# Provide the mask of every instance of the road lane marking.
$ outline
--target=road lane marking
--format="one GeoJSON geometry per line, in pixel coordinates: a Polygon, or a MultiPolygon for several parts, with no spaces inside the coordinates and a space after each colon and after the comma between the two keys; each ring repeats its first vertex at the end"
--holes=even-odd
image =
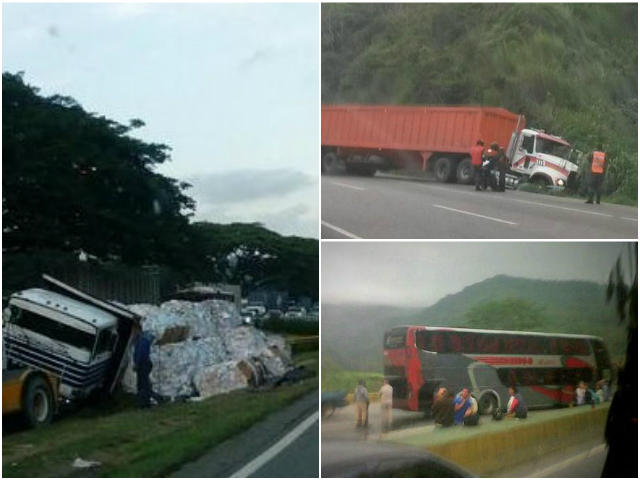
{"type": "Polygon", "coordinates": [[[242,468],[230,476],[230,478],[246,478],[253,474],[291,444],[316,422],[319,421],[319,410],[314,413],[299,424],[291,431],[275,444],[261,454],[242,468]]]}
{"type": "Polygon", "coordinates": [[[625,220],[635,221],[638,222],[638,218],[621,217],[618,217],[625,220]]]}
{"type": "Polygon", "coordinates": [[[579,209],[575,208],[565,207],[539,202],[528,201],[519,199],[512,199],[512,201],[542,206],[560,209],[577,212],[587,214],[609,217],[613,217],[613,215],[579,209]]]}
{"type": "Polygon", "coordinates": [[[526,478],[537,478],[546,477],[550,476],[553,477],[555,472],[562,469],[567,467],[574,463],[585,460],[589,457],[595,454],[602,452],[606,448],[606,444],[602,444],[595,447],[585,453],[581,453],[570,458],[562,462],[540,470],[536,471],[532,474],[527,476],[526,478]]]}
{"type": "Polygon", "coordinates": [[[444,209],[452,211],[459,213],[465,214],[482,218],[502,223],[513,225],[519,225],[516,223],[512,222],[492,217],[482,215],[466,211],[451,208],[439,205],[432,205],[435,207],[444,209]]]}
{"type": "Polygon", "coordinates": [[[333,230],[349,238],[354,239],[360,239],[362,238],[358,236],[340,228],[325,221],[321,220],[321,224],[328,228],[333,230]]]}
{"type": "Polygon", "coordinates": [[[366,191],[366,189],[364,188],[358,187],[351,185],[338,182],[332,182],[332,184],[343,187],[361,191],[366,191]]]}

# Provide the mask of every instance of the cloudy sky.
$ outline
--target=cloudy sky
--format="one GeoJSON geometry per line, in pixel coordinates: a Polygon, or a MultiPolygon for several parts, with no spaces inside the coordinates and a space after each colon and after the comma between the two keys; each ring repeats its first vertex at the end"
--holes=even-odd
{"type": "Polygon", "coordinates": [[[357,242],[323,242],[321,247],[322,303],[364,303],[378,305],[417,306],[429,306],[445,296],[459,291],[467,286],[499,274],[535,279],[566,280],[576,279],[606,283],[613,265],[622,252],[625,256],[624,266],[628,265],[628,245],[616,242],[455,242],[451,243],[433,242],[357,242]]]}
{"type": "Polygon", "coordinates": [[[144,140],[168,144],[172,149],[173,162],[159,168],[160,173],[194,184],[189,193],[199,204],[196,218],[218,222],[257,221],[281,233],[318,237],[319,67],[319,6],[315,4],[120,4],[4,4],[2,8],[2,71],[25,71],[25,80],[47,95],[57,93],[76,98],[85,108],[126,124],[131,118],[141,118],[147,125],[135,133],[144,140]]]}

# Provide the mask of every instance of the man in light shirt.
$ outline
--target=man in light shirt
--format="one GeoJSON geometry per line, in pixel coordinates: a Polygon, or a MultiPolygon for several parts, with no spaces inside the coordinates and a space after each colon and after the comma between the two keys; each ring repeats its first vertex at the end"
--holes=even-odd
{"type": "Polygon", "coordinates": [[[385,378],[383,381],[383,385],[379,392],[382,417],[382,433],[386,433],[391,429],[392,421],[392,409],[393,391],[393,387],[389,383],[388,379],[385,378]]]}

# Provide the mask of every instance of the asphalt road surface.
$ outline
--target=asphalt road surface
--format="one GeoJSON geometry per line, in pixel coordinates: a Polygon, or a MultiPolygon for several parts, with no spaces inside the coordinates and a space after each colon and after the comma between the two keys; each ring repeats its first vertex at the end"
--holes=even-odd
{"type": "Polygon", "coordinates": [[[282,411],[275,412],[265,420],[239,435],[225,442],[194,462],[185,465],[173,473],[171,477],[192,478],[235,477],[240,478],[319,478],[319,414],[318,391],[315,391],[282,411]]]}
{"type": "MultiPolygon", "coordinates": [[[[347,440],[374,439],[380,437],[381,431],[381,414],[380,403],[370,403],[369,414],[369,427],[366,429],[355,429],[355,404],[351,404],[341,408],[336,409],[333,414],[323,417],[321,433],[323,439],[327,438],[331,438],[347,440]]],[[[411,412],[398,409],[393,409],[393,419],[392,430],[396,431],[433,424],[432,420],[427,420],[423,412],[411,412]]]]}
{"type": "Polygon", "coordinates": [[[366,178],[343,175],[322,176],[322,220],[321,235],[323,239],[386,239],[390,238],[463,239],[497,238],[501,239],[536,238],[601,239],[605,238],[636,239],[638,234],[638,208],[609,204],[587,205],[581,200],[506,190],[505,194],[491,191],[478,192],[471,186],[381,177],[366,178]]]}

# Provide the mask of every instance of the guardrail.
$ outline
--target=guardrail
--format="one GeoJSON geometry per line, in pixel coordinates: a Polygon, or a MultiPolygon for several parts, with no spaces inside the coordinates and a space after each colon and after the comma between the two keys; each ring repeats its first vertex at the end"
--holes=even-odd
{"type": "Polygon", "coordinates": [[[290,338],[289,343],[294,354],[308,351],[317,350],[319,349],[319,336],[300,337],[291,339],[290,338]]]}

